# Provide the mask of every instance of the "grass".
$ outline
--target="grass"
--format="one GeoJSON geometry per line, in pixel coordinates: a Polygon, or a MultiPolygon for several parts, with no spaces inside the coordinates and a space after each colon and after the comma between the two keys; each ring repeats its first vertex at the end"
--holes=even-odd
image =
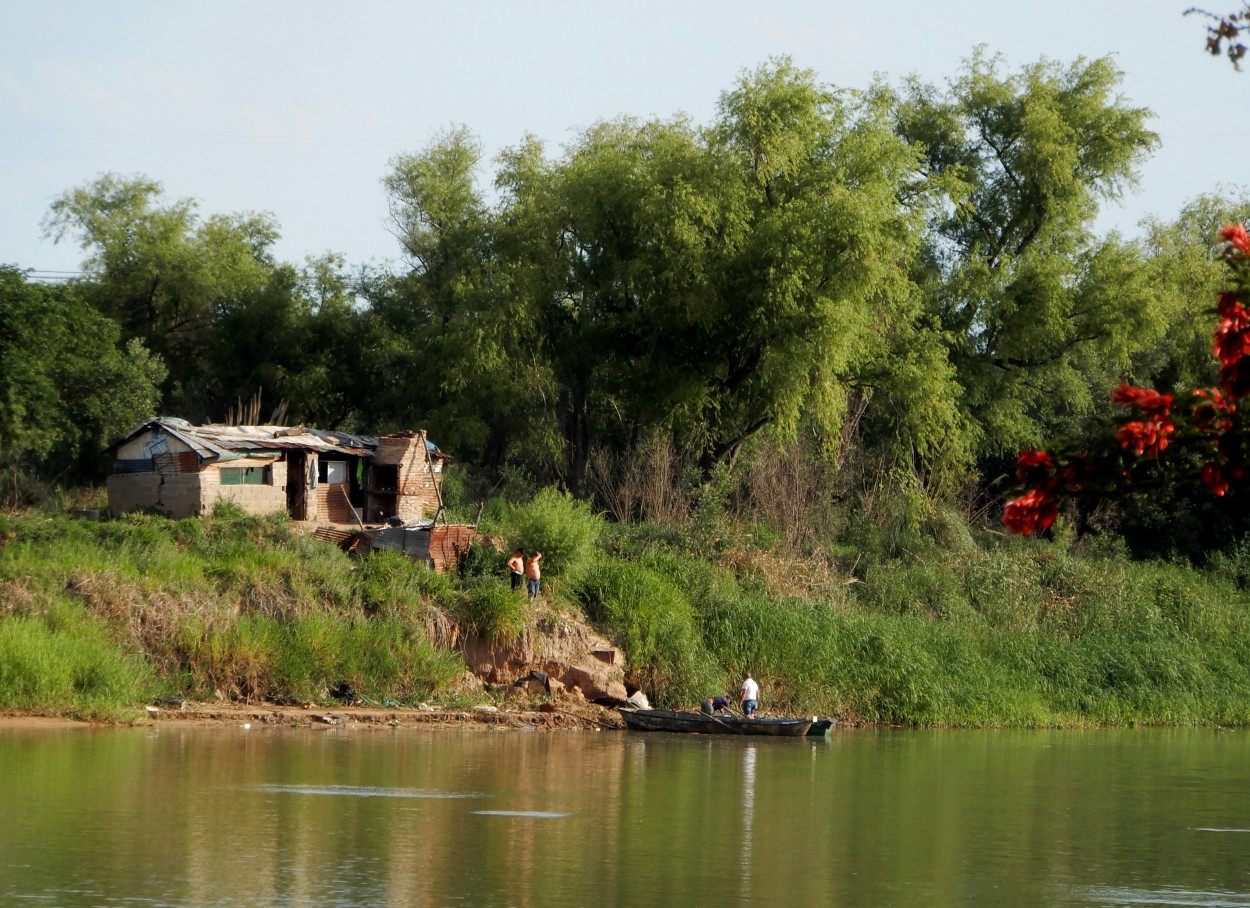
{"type": "Polygon", "coordinates": [[[322,701],[347,688],[379,701],[412,702],[432,696],[465,669],[458,656],[438,645],[448,615],[495,641],[508,641],[532,626],[542,609],[580,609],[624,648],[631,676],[657,705],[688,706],[713,693],[735,690],[744,671],[761,681],[765,710],[927,726],[1043,726],[1250,723],[1250,550],[1235,550],[1201,571],[1186,564],[1132,561],[1113,550],[1079,556],[1056,544],[979,535],[947,515],[940,527],[946,542],[790,555],[778,552],[756,528],[740,545],[729,534],[708,559],[684,529],[661,525],[590,527],[598,518],[563,497],[549,497],[530,508],[506,511],[502,545],[511,546],[520,526],[558,554],[538,607],[508,588],[502,555],[481,547],[464,577],[442,577],[392,552],[360,560],[293,532],[286,522],[226,513],[202,520],[174,521],[141,516],[96,523],[39,513],[0,517],[0,707],[95,713],[132,706],[161,693],[291,701],[322,701]]]}
{"type": "Polygon", "coordinates": [[[233,513],[202,520],[172,521],[140,515],[115,521],[91,522],[34,513],[0,520],[0,707],[48,710],[115,710],[147,701],[159,693],[300,702],[324,700],[343,686],[398,702],[414,702],[441,688],[465,669],[456,654],[437,648],[428,633],[432,604],[452,591],[447,580],[391,552],[358,565],[336,548],[296,534],[284,521],[253,518],[233,513]]]}

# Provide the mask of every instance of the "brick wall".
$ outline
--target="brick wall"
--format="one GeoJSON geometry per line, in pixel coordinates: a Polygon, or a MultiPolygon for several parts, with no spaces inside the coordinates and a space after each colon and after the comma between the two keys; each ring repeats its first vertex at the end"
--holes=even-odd
{"type": "Polygon", "coordinates": [[[395,516],[408,522],[435,515],[439,508],[439,487],[442,481],[442,458],[430,459],[424,431],[405,435],[387,436],[380,438],[373,459],[374,464],[396,466],[398,477],[398,497],[395,503],[395,516]]]}

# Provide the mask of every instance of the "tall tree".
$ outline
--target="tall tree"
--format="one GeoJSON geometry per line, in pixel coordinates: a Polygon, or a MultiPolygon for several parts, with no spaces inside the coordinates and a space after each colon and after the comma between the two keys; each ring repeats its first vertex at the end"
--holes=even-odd
{"type": "Polygon", "coordinates": [[[913,274],[934,320],[934,340],[944,344],[964,394],[962,401],[982,457],[1009,452],[1071,427],[1092,405],[1089,368],[1126,364],[1133,350],[1152,343],[1165,324],[1140,250],[1116,237],[1097,239],[1091,229],[1101,201],[1115,198],[1134,181],[1137,166],[1159,141],[1145,126],[1150,111],[1130,104],[1117,93],[1121,76],[1108,58],[1063,65],[1045,60],[1005,75],[1001,60],[978,52],[945,91],[911,80],[897,109],[898,130],[923,155],[922,177],[943,188],[946,203],[929,211],[925,245],[913,274]]]}
{"type": "Polygon", "coordinates": [[[767,426],[791,432],[804,417],[829,432],[841,416],[847,382],[882,347],[883,330],[899,297],[906,297],[905,246],[898,240],[919,226],[900,201],[901,181],[915,169],[914,153],[892,133],[881,107],[820,85],[812,73],[782,58],[745,75],[722,97],[717,122],[701,131],[682,118],[668,122],[611,121],[595,125],[556,162],[547,162],[533,145],[506,158],[498,182],[504,192],[499,249],[538,326],[537,345],[553,367],[569,484],[578,488],[592,447],[625,444],[659,427],[673,432],[683,448],[698,450],[704,469],[733,456],[742,443],[767,426]]]}
{"type": "Polygon", "coordinates": [[[217,214],[201,219],[192,200],[166,201],[160,184],[145,178],[108,174],[86,185],[70,190],[54,202],[44,227],[57,240],[73,236],[86,252],[85,277],[76,288],[84,299],[121,326],[123,340],[137,339],[166,362],[168,370],[162,401],[164,410],[194,421],[222,420],[230,406],[261,391],[271,408],[284,399],[293,418],[333,426],[322,420],[350,420],[351,407],[342,397],[347,386],[345,365],[357,357],[336,341],[354,331],[353,293],[341,260],[334,257],[311,261],[302,269],[275,261],[271,251],[279,233],[269,214],[217,214]]]}
{"type": "Polygon", "coordinates": [[[16,268],[0,266],[0,464],[9,479],[25,470],[49,479],[79,480],[98,477],[104,446],[154,412],[164,368],[136,339],[122,345],[119,326],[84,303],[72,287],[34,285],[16,268]]]}

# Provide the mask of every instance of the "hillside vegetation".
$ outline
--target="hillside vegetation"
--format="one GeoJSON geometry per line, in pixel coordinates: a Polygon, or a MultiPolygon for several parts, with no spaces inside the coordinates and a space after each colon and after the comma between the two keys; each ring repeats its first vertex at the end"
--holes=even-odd
{"type": "Polygon", "coordinates": [[[624,646],[633,678],[661,706],[690,706],[703,696],[733,688],[746,669],[762,682],[765,707],[775,713],[832,713],[851,720],[928,725],[1015,726],[1158,723],[1243,724],[1250,720],[1250,623],[1242,584],[1250,575],[1250,548],[1214,560],[1205,571],[1181,563],[1137,563],[1114,553],[1074,555],[1061,545],[973,532],[953,514],[931,522],[912,538],[913,552],[893,556],[861,550],[798,558],[755,531],[711,537],[695,526],[607,523],[584,505],[558,493],[543,493],[525,505],[492,508],[485,523],[502,552],[479,545],[459,576],[444,577],[388,552],[358,560],[295,531],[284,518],[248,518],[226,507],[211,519],[174,521],[143,515],[99,523],[36,511],[0,517],[0,708],[106,716],[166,693],[185,697],[329,703],[347,688],[373,702],[402,705],[442,696],[465,668],[458,655],[438,645],[451,619],[504,639],[563,610],[577,609],[624,646]],[[502,550],[514,542],[545,550],[544,594],[533,603],[507,589],[502,550]]]}

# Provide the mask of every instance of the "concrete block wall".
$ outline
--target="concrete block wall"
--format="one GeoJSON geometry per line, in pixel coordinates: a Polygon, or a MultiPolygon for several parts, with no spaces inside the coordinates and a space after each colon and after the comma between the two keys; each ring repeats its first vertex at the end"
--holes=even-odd
{"type": "Polygon", "coordinates": [[[250,459],[244,462],[236,461],[209,465],[199,474],[202,482],[201,513],[209,513],[216,502],[222,500],[235,502],[247,513],[261,515],[287,510],[285,483],[285,464],[269,463],[250,459]],[[262,468],[273,465],[271,484],[255,485],[221,485],[219,469],[240,468],[244,466],[262,468]],[[279,466],[281,466],[283,482],[279,482],[279,466]]]}
{"type": "Polygon", "coordinates": [[[106,482],[109,511],[112,516],[118,516],[131,511],[156,508],[160,498],[161,475],[154,472],[147,473],[117,474],[109,476],[106,482]]]}
{"type": "Polygon", "coordinates": [[[109,477],[106,483],[109,500],[109,510],[114,516],[137,510],[152,510],[176,519],[200,515],[201,509],[200,475],[196,473],[149,473],[116,474],[109,477]]]}

